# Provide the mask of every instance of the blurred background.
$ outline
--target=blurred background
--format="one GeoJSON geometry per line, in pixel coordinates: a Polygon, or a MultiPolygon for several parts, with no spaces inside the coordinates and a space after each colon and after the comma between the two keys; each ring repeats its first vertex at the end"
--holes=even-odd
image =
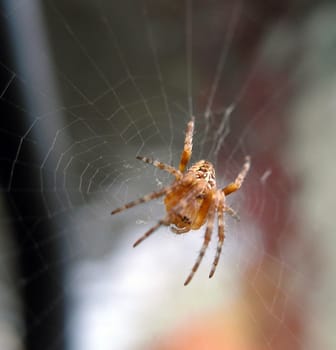
{"type": "Polygon", "coordinates": [[[336,5],[334,1],[288,0],[193,1],[158,0],[134,1],[52,0],[40,1],[2,0],[0,11],[0,109],[0,349],[130,350],[145,349],[196,350],[335,349],[336,293],[335,224],[333,218],[336,169],[334,164],[336,125],[336,5]],[[171,183],[169,175],[136,160],[136,155],[144,155],[177,166],[182,148],[186,125],[193,114],[196,123],[192,162],[205,158],[215,165],[218,186],[223,186],[237,177],[247,154],[251,155],[252,165],[243,187],[227,199],[240,216],[240,223],[226,216],[226,237],[219,265],[213,279],[207,279],[216,249],[216,229],[204,260],[190,285],[182,286],[202,246],[204,228],[177,237],[165,226],[134,250],[131,245],[166,213],[161,200],[152,201],[111,217],[112,209],[171,183]]]}

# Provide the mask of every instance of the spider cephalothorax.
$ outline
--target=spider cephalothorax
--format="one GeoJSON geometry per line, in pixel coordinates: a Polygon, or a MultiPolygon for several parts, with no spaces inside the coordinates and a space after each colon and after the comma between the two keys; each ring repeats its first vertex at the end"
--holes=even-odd
{"type": "Polygon", "coordinates": [[[215,170],[213,166],[210,162],[204,160],[200,160],[202,161],[199,161],[189,168],[186,174],[187,175],[188,173],[194,175],[196,179],[203,179],[207,182],[211,189],[215,187],[216,185],[215,174],[215,170]]]}
{"type": "Polygon", "coordinates": [[[186,168],[192,153],[192,141],[194,126],[194,118],[192,118],[187,127],[185,140],[180,162],[178,169],[164,163],[144,157],[136,157],[145,162],[153,165],[172,174],[175,178],[172,184],[158,191],[153,192],[114,210],[111,214],[115,214],[137,205],[165,195],[164,201],[166,209],[166,216],[160,220],[132,245],[136,246],[148,237],[162,225],[169,226],[174,233],[181,234],[198,229],[206,223],[206,227],[204,239],[199,255],[191,271],[184,284],[186,285],[190,282],[198,268],[202,260],[211,238],[216,212],[218,219],[218,239],[217,250],[209,276],[212,277],[218,264],[224,240],[224,211],[236,218],[238,217],[234,210],[225,204],[225,200],[226,196],[238,190],[241,186],[245,178],[250,167],[250,157],[246,156],[244,165],[236,180],[222,189],[218,189],[216,185],[215,170],[212,164],[204,159],[197,162],[188,169],[186,168]]]}

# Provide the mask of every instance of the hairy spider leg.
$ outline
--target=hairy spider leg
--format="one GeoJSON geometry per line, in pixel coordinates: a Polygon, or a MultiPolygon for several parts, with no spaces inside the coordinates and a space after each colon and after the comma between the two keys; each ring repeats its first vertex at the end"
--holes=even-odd
{"type": "Polygon", "coordinates": [[[164,220],[162,220],[158,221],[158,223],[152,227],[147,231],[137,240],[136,241],[133,245],[133,247],[136,247],[138,245],[152,234],[161,226],[164,225],[168,226],[169,224],[169,223],[166,217],[164,220]]]}
{"type": "Polygon", "coordinates": [[[240,172],[234,182],[232,182],[222,189],[222,190],[226,196],[238,190],[241,186],[249,170],[250,166],[250,156],[246,156],[245,158],[245,162],[240,172]]]}
{"type": "Polygon", "coordinates": [[[225,206],[224,209],[225,213],[226,212],[234,218],[235,220],[240,221],[240,218],[238,214],[235,210],[230,207],[225,206]]]}
{"type": "Polygon", "coordinates": [[[189,122],[188,122],[187,126],[185,139],[184,144],[184,148],[182,152],[180,161],[179,166],[179,170],[182,174],[184,172],[191,157],[192,151],[192,145],[194,129],[194,122],[195,118],[193,116],[189,122]]]}
{"type": "Polygon", "coordinates": [[[184,283],[185,286],[189,284],[197,270],[205,254],[207,248],[211,239],[212,231],[213,231],[214,221],[217,205],[217,197],[216,195],[211,206],[209,209],[208,215],[208,219],[205,232],[203,244],[200,251],[197,259],[194,265],[193,266],[191,271],[184,283]]]}
{"type": "Polygon", "coordinates": [[[225,197],[223,193],[224,192],[219,191],[216,193],[220,196],[219,201],[217,212],[218,218],[218,239],[216,253],[209,276],[209,278],[213,277],[213,276],[215,272],[220,258],[225,236],[225,223],[224,219],[225,197]]]}
{"type": "Polygon", "coordinates": [[[141,156],[137,156],[136,159],[138,159],[144,162],[152,165],[173,175],[176,179],[180,179],[182,177],[182,173],[178,170],[172,166],[169,165],[161,162],[157,160],[154,160],[150,158],[141,156]]]}
{"type": "Polygon", "coordinates": [[[186,233],[190,231],[190,227],[180,228],[174,227],[169,228],[171,229],[171,231],[177,234],[181,234],[186,233]]]}
{"type": "Polygon", "coordinates": [[[146,195],[133,201],[129,202],[122,206],[118,208],[117,208],[111,212],[111,215],[113,215],[117,213],[119,213],[125,210],[133,207],[139,204],[144,203],[149,201],[160,197],[164,195],[170,190],[172,186],[168,186],[158,191],[153,192],[146,195]]]}

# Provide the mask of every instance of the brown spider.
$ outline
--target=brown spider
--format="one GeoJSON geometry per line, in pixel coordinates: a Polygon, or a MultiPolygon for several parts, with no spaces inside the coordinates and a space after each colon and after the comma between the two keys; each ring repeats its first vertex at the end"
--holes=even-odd
{"type": "Polygon", "coordinates": [[[133,247],[135,247],[148,237],[162,225],[171,226],[171,230],[177,234],[187,233],[191,230],[197,230],[207,222],[203,243],[197,259],[189,275],[183,284],[186,285],[191,281],[201,262],[210,241],[213,229],[216,211],[218,218],[218,241],[216,253],[209,276],[210,279],[214,274],[220,257],[225,235],[224,232],[224,212],[226,212],[238,220],[238,215],[231,207],[227,206],[225,202],[226,196],[238,190],[241,186],[245,178],[250,167],[250,157],[246,156],[242,169],[235,180],[222,189],[216,188],[215,171],[213,165],[209,162],[204,160],[200,160],[188,169],[186,168],[192,154],[192,143],[194,128],[194,116],[187,125],[185,141],[178,169],[164,163],[141,156],[137,156],[136,158],[167,172],[173,175],[176,178],[172,184],[157,191],[153,192],[112,211],[112,215],[118,213],[142,203],[144,203],[165,195],[164,201],[167,213],[165,217],[159,221],[134,243],[133,247]]]}

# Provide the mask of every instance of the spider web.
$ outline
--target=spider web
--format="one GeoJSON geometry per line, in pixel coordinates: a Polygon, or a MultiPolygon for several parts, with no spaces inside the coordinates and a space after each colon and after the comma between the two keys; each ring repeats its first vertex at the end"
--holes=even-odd
{"type": "Polygon", "coordinates": [[[334,50],[336,9],[326,1],[316,5],[311,1],[213,1],[205,3],[198,1],[46,1],[42,3],[21,0],[2,3],[0,22],[10,38],[10,45],[0,58],[2,120],[0,125],[2,182],[1,193],[1,304],[0,343],[2,349],[18,349],[37,344],[42,348],[97,349],[333,349],[336,344],[333,334],[334,315],[330,311],[333,287],[332,215],[326,216],[335,203],[333,197],[320,184],[333,185],[335,170],[330,166],[333,135],[334,50]],[[177,237],[164,227],[133,251],[132,243],[165,214],[162,201],[153,201],[111,217],[110,211],[126,202],[158,189],[172,181],[170,176],[134,159],[139,154],[177,166],[182,148],[186,124],[194,114],[196,120],[192,162],[205,158],[215,165],[218,185],[222,187],[237,176],[248,153],[252,158],[252,167],[242,188],[227,200],[240,215],[240,223],[226,217],[226,238],[220,262],[214,278],[208,279],[216,243],[216,229],[206,256],[189,287],[182,286],[202,245],[203,229],[177,237]]]}

